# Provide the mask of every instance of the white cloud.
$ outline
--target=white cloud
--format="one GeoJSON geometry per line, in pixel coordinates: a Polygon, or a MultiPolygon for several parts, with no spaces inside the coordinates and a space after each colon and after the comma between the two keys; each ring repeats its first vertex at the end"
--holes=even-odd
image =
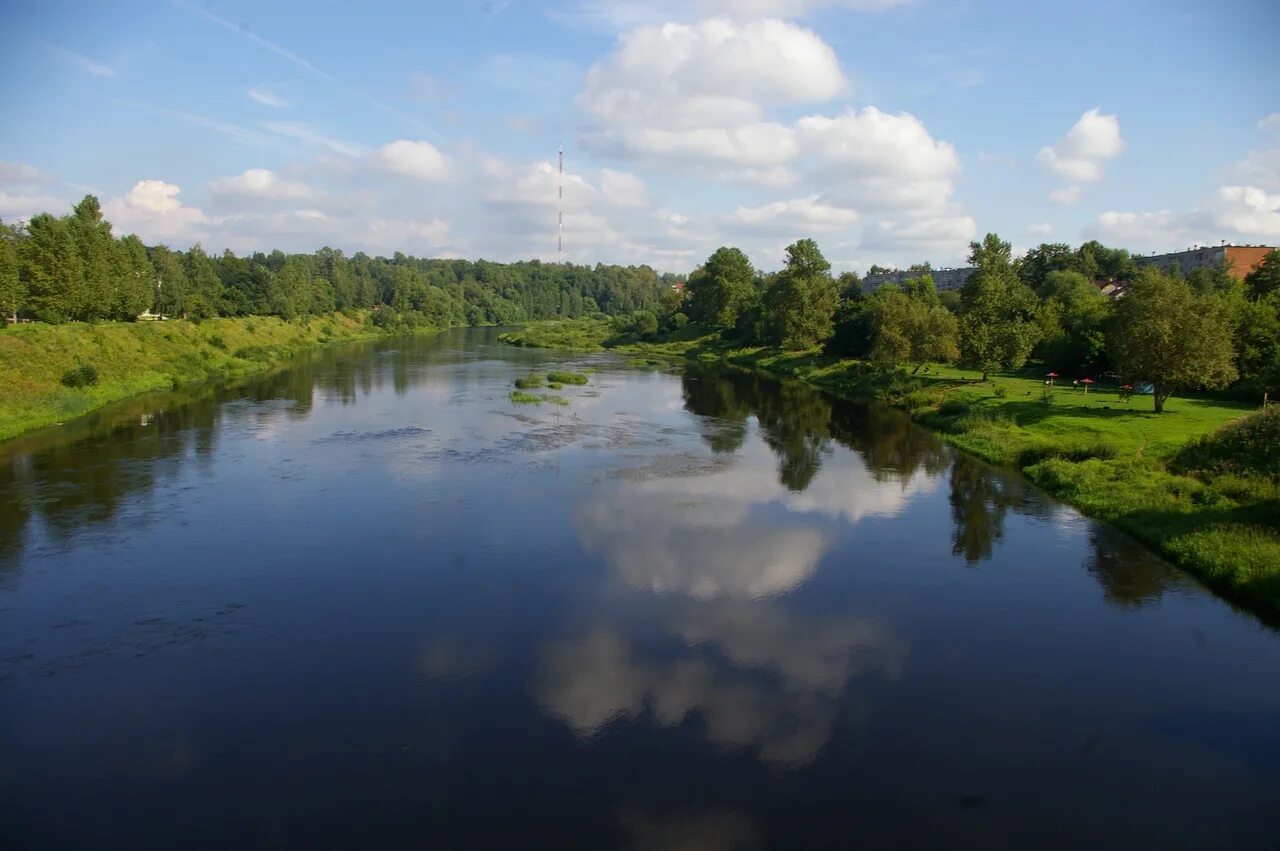
{"type": "Polygon", "coordinates": [[[830,232],[849,228],[858,221],[859,215],[856,210],[824,203],[816,194],[787,201],[778,201],[755,207],[739,207],[734,214],[734,219],[743,224],[755,228],[799,234],[810,232],[830,232]]]}
{"type": "Polygon", "coordinates": [[[1269,115],[1259,121],[1258,125],[1261,129],[1276,133],[1280,133],[1280,111],[1269,115]]]}
{"type": "Polygon", "coordinates": [[[1050,191],[1048,197],[1051,202],[1062,205],[1073,205],[1079,202],[1082,196],[1082,189],[1077,184],[1059,188],[1050,191]]]}
{"type": "Polygon", "coordinates": [[[755,166],[780,165],[795,157],[799,152],[788,126],[764,119],[766,107],[827,101],[841,94],[848,87],[834,51],[812,31],[776,19],[739,24],[726,19],[712,19],[691,25],[673,24],[640,28],[621,36],[612,55],[591,68],[577,105],[594,120],[594,126],[583,135],[583,145],[593,150],[631,157],[671,157],[755,166]]]}
{"type": "Polygon", "coordinates": [[[814,115],[803,117],[797,123],[797,132],[805,151],[820,161],[817,169],[834,194],[842,190],[859,207],[910,209],[921,215],[936,214],[942,211],[954,189],[953,179],[960,172],[960,160],[951,143],[934,139],[919,119],[907,113],[888,114],[872,106],[833,117],[814,115]]]}
{"type": "Polygon", "coordinates": [[[446,179],[450,173],[448,161],[442,153],[431,143],[423,141],[397,140],[382,146],[370,156],[371,163],[376,167],[391,174],[426,181],[438,181],[446,179]]]}
{"type": "Polygon", "coordinates": [[[1121,153],[1124,148],[1118,120],[1115,115],[1103,115],[1096,107],[1084,113],[1056,146],[1044,146],[1037,154],[1037,160],[1058,176],[1073,183],[1095,182],[1103,177],[1107,162],[1121,153]]]}
{"type": "Polygon", "coordinates": [[[0,188],[0,219],[15,220],[27,220],[39,213],[49,212],[59,215],[69,212],[72,204],[65,199],[47,194],[12,193],[0,188]]]}
{"type": "Polygon", "coordinates": [[[643,206],[649,201],[644,181],[636,174],[605,168],[600,171],[600,188],[605,198],[617,205],[630,207],[643,206]]]}
{"type": "Polygon", "coordinates": [[[139,180],[124,196],[109,199],[103,205],[104,217],[114,225],[119,234],[136,233],[144,242],[153,243],[174,240],[188,241],[199,238],[197,233],[207,220],[205,214],[197,208],[183,205],[179,198],[180,189],[178,185],[155,179],[139,180]]]}
{"type": "Polygon", "coordinates": [[[1280,238],[1280,192],[1271,193],[1254,186],[1224,186],[1219,188],[1211,204],[1211,209],[1215,223],[1235,233],[1248,237],[1280,238]]]}
{"type": "MultiPolygon", "coordinates": [[[[1197,206],[1187,210],[1137,211],[1106,211],[1099,216],[1086,232],[1100,239],[1141,251],[1164,251],[1177,250],[1191,244],[1216,244],[1221,240],[1245,242],[1265,242],[1273,244],[1280,240],[1280,145],[1250,151],[1244,159],[1225,170],[1231,182],[1220,186],[1197,206]]],[[[1280,130],[1280,120],[1274,114],[1258,123],[1263,131],[1280,130]]]]}
{"type": "Polygon", "coordinates": [[[824,8],[835,7],[861,11],[876,11],[906,4],[911,0],[692,0],[686,3],[675,0],[577,0],[552,11],[551,17],[566,25],[610,32],[675,21],[685,21],[718,16],[740,19],[779,18],[799,18],[824,8]]]}
{"type": "Polygon", "coordinates": [[[305,199],[315,196],[315,191],[306,184],[284,180],[270,170],[261,168],[251,168],[234,177],[222,178],[213,182],[211,186],[214,193],[218,195],[276,201],[305,199]]]}
{"type": "Polygon", "coordinates": [[[1053,230],[1052,224],[1048,223],[1035,223],[1027,226],[1027,233],[1033,236],[1046,237],[1052,234],[1053,230]]]}
{"type": "Polygon", "coordinates": [[[47,179],[38,168],[27,163],[6,161],[0,160],[0,183],[5,185],[39,183],[46,182],[47,179]]]}
{"type": "Polygon", "coordinates": [[[286,108],[290,106],[289,102],[280,97],[264,87],[259,87],[248,90],[247,94],[250,99],[262,105],[274,108],[286,108]]]}

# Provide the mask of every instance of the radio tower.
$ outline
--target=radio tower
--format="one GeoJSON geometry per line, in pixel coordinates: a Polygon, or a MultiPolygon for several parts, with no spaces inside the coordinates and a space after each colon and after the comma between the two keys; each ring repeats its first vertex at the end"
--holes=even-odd
{"type": "Polygon", "coordinates": [[[558,199],[557,220],[557,245],[558,263],[563,265],[563,177],[564,171],[563,166],[564,152],[562,143],[559,147],[558,199]]]}

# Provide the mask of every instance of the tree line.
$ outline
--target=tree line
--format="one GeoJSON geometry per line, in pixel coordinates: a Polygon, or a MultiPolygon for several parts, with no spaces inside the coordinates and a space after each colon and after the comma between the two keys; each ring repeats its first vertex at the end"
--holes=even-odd
{"type": "MultiPolygon", "coordinates": [[[[1151,386],[1157,412],[1172,393],[1183,389],[1228,388],[1237,396],[1255,398],[1280,391],[1280,251],[1272,251],[1259,268],[1240,281],[1221,269],[1200,269],[1187,276],[1138,267],[1127,251],[1089,242],[1074,250],[1062,244],[1044,244],[1015,259],[1010,244],[992,233],[970,246],[969,263],[975,270],[958,295],[937,292],[930,274],[864,294],[858,275],[848,272],[836,278],[814,241],[805,238],[788,247],[785,267],[775,274],[758,274],[741,249],[721,247],[690,275],[682,313],[691,321],[741,345],[770,345],[789,350],[823,349],[828,355],[871,360],[889,366],[908,365],[917,371],[930,362],[956,363],[983,371],[1019,370],[1032,361],[1071,377],[1109,376],[1151,386]],[[1098,281],[1124,282],[1123,296],[1111,298],[1099,289],[1098,281]]],[[[684,320],[674,315],[663,324],[674,329],[684,320]]]]}
{"type": "Polygon", "coordinates": [[[678,276],[658,273],[648,266],[586,266],[415,258],[398,252],[391,259],[325,248],[310,254],[258,253],[242,258],[229,251],[211,257],[197,244],[185,251],[145,245],[134,235],[115,238],[96,197],[89,195],[64,217],[43,212],[22,225],[0,223],[0,314],[43,322],[131,320],[146,312],[198,320],[214,316],[277,315],[287,320],[352,308],[375,308],[374,321],[385,327],[508,324],[540,319],[660,310],[678,276]]]}

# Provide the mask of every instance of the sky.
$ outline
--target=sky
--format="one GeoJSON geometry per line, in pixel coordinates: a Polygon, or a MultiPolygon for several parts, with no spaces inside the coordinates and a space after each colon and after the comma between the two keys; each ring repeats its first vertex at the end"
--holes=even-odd
{"type": "Polygon", "coordinates": [[[312,251],[324,245],[381,255],[556,260],[557,149],[564,145],[564,259],[576,263],[646,263],[662,271],[688,272],[722,244],[741,246],[760,269],[778,269],[789,242],[812,236],[837,271],[928,261],[938,268],[963,264],[969,241],[995,231],[1022,251],[1042,242],[1100,241],[1142,253],[1182,250],[1194,244],[1280,244],[1280,4],[1267,0],[1205,2],[969,0],[461,0],[452,2],[173,0],[0,0],[0,107],[0,218],[13,222],[43,211],[63,213],[88,192],[97,195],[116,232],[183,249],[198,240],[210,252],[312,251]]]}

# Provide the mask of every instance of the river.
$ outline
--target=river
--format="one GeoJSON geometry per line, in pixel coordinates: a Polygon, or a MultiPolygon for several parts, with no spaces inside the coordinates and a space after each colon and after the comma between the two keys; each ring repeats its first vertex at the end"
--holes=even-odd
{"type": "Polygon", "coordinates": [[[712,365],[644,370],[613,355],[579,356],[501,346],[490,329],[321,350],[281,373],[245,385],[134,400],[83,421],[0,445],[0,847],[12,849],[955,847],[1014,848],[1273,847],[1280,833],[1280,632],[1217,598],[1133,543],[1003,472],[955,452],[895,411],[840,402],[809,388],[712,365]],[[588,385],[557,390],[570,404],[517,405],[508,398],[515,377],[553,369],[593,369],[588,385]]]}

